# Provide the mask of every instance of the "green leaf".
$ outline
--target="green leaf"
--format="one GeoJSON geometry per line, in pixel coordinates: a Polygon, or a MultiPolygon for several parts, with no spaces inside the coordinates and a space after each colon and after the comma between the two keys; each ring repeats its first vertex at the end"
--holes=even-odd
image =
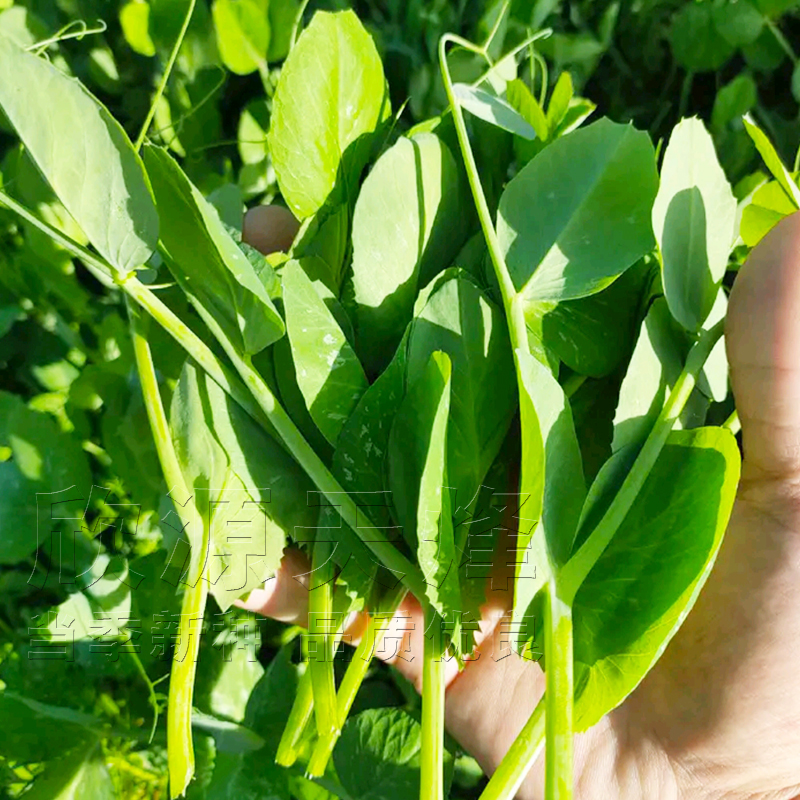
{"type": "Polygon", "coordinates": [[[538,593],[570,555],[578,526],[579,515],[586,493],[581,457],[569,404],[562,389],[547,367],[521,349],[516,353],[520,390],[520,413],[522,448],[520,487],[517,515],[519,527],[516,550],[520,554],[516,566],[515,594],[513,614],[514,625],[519,625],[518,645],[521,651],[535,638],[535,621],[538,616],[538,593]]]}
{"type": "Polygon", "coordinates": [[[271,63],[286,58],[290,50],[291,34],[301,5],[295,0],[269,0],[269,21],[271,32],[268,59],[271,63]]]}
{"type": "Polygon", "coordinates": [[[0,391],[0,446],[10,448],[12,459],[0,462],[0,564],[11,564],[25,558],[40,546],[45,546],[51,559],[57,555],[50,551],[52,530],[63,525],[56,520],[80,518],[92,483],[88,462],[78,440],[60,430],[50,416],[28,409],[18,396],[0,391]]]}
{"type": "Polygon", "coordinates": [[[712,130],[716,133],[721,131],[730,123],[751,110],[757,101],[757,86],[752,77],[745,73],[736,76],[736,77],[718,91],[713,106],[711,121],[712,130]]]}
{"type": "Polygon", "coordinates": [[[550,130],[548,121],[537,99],[533,96],[528,87],[520,78],[508,82],[506,89],[506,96],[509,104],[532,126],[538,139],[545,141],[549,138],[550,130]]]}
{"type": "MultiPolygon", "coordinates": [[[[580,588],[573,604],[576,692],[575,729],[583,732],[625,699],[656,662],[691,609],[711,569],[726,529],[738,483],[740,460],[736,439],[724,428],[703,428],[695,430],[673,432],[619,530],[580,588]]],[[[593,485],[583,511],[581,537],[586,534],[599,519],[630,468],[631,452],[623,449],[606,464],[593,485]]]]}
{"type": "Polygon", "coordinates": [[[222,389],[191,363],[187,361],[172,400],[170,423],[176,454],[187,484],[193,493],[200,517],[194,531],[188,531],[190,543],[195,549],[199,544],[201,527],[208,528],[210,539],[208,553],[204,555],[211,585],[210,590],[222,610],[227,610],[233,602],[274,575],[279,565],[286,540],[285,524],[309,522],[306,495],[307,484],[275,442],[237,409],[222,389]]]}
{"type": "Polygon", "coordinates": [[[675,319],[689,331],[695,332],[700,330],[713,306],[726,269],[735,236],[736,200],[717,158],[712,139],[699,119],[691,118],[680,122],[674,129],[665,153],[661,173],[661,184],[653,208],[653,226],[661,252],[663,285],[668,305],[675,319]]]}
{"type": "Polygon", "coordinates": [[[335,445],[344,424],[356,406],[368,383],[358,359],[330,311],[320,297],[298,261],[293,260],[284,265],[282,272],[283,299],[286,322],[298,383],[312,419],[331,444],[335,445]]]}
{"type": "Polygon", "coordinates": [[[778,181],[770,181],[757,189],[749,202],[744,208],[742,212],[740,227],[740,235],[745,244],[752,249],[780,220],[797,210],[797,208],[778,181]]]}
{"type": "Polygon", "coordinates": [[[755,41],[761,33],[764,26],[764,18],[757,8],[747,0],[718,0],[714,4],[712,14],[715,27],[722,37],[733,47],[741,47],[755,41]]]}
{"type": "Polygon", "coordinates": [[[434,352],[423,369],[409,385],[408,390],[393,422],[389,443],[389,482],[394,502],[408,542],[417,551],[417,559],[426,581],[426,593],[433,606],[443,618],[448,619],[452,611],[461,609],[458,571],[452,521],[452,511],[447,472],[447,437],[451,395],[451,361],[445,353],[434,352]]]}
{"type": "Polygon", "coordinates": [[[407,361],[409,383],[424,372],[432,354],[437,351],[446,352],[452,363],[452,376],[447,447],[448,484],[453,490],[454,505],[463,511],[469,508],[488,470],[498,453],[517,407],[517,396],[512,355],[503,313],[465,273],[453,270],[437,278],[426,290],[427,298],[421,295],[409,335],[407,361]]]}
{"type": "Polygon", "coordinates": [[[462,107],[475,116],[501,129],[528,140],[533,140],[537,134],[532,125],[510,104],[501,98],[482,89],[473,87],[467,84],[457,83],[453,86],[454,96],[462,107]]]}
{"type": "Polygon", "coordinates": [[[340,295],[342,276],[350,245],[350,221],[351,211],[347,204],[332,207],[326,206],[304,222],[293,243],[290,256],[300,260],[306,272],[312,280],[319,281],[336,297],[340,295]]]}
{"type": "Polygon", "coordinates": [[[16,130],[28,151],[60,200],[101,255],[123,274],[141,267],[155,250],[158,237],[158,217],[143,166],[122,127],[81,84],[65,75],[46,60],[27,53],[0,34],[0,73],[16,76],[0,83],[0,106],[16,130]]]}
{"type": "Polygon", "coordinates": [[[800,209],[800,190],[789,172],[783,164],[776,150],[764,132],[760,129],[749,115],[744,115],[743,120],[745,128],[753,141],[767,168],[783,189],[796,208],[800,209]]]}
{"type": "Polygon", "coordinates": [[[223,63],[232,72],[239,75],[246,75],[258,70],[265,70],[270,41],[270,28],[268,12],[270,4],[269,0],[213,0],[212,12],[217,41],[223,63]]]}
{"type": "Polygon", "coordinates": [[[547,120],[550,131],[555,131],[563,121],[566,115],[573,97],[573,84],[571,75],[568,71],[564,71],[560,75],[552,92],[547,110],[547,120]]]}
{"type": "Polygon", "coordinates": [[[150,5],[142,0],[132,0],[121,7],[119,11],[119,20],[123,35],[130,48],[135,52],[146,57],[153,57],[156,53],[155,46],[150,36],[149,29],[150,5]]]}
{"type": "Polygon", "coordinates": [[[269,126],[269,113],[266,101],[260,98],[250,101],[244,108],[239,119],[237,134],[238,150],[243,164],[257,164],[267,159],[267,133],[269,126]]]}
{"type": "MultiPolygon", "coordinates": [[[[368,709],[349,718],[345,725],[333,757],[338,776],[352,800],[393,800],[415,796],[419,792],[421,745],[421,727],[418,721],[400,708],[368,709]]],[[[452,779],[453,755],[445,748],[444,759],[446,788],[452,779]]]]}
{"type": "Polygon", "coordinates": [[[88,749],[79,753],[70,753],[46,764],[44,772],[36,778],[31,789],[25,795],[33,800],[115,800],[118,796],[110,774],[106,766],[102,750],[98,744],[93,743],[88,749]]]}
{"type": "Polygon", "coordinates": [[[174,160],[161,148],[146,146],[145,161],[155,192],[161,223],[160,249],[177,280],[195,305],[209,314],[238,350],[245,354],[255,354],[281,337],[284,332],[284,324],[272,303],[262,282],[245,255],[228,233],[214,208],[191,183],[174,160]]]}
{"type": "Polygon", "coordinates": [[[637,265],[627,271],[601,292],[589,297],[557,303],[530,303],[525,313],[528,330],[538,332],[544,345],[572,370],[582,375],[601,377],[613,372],[630,353],[635,326],[638,322],[643,295],[648,287],[650,275],[647,267],[637,265]]]}
{"type": "Polygon", "coordinates": [[[299,38],[284,64],[273,102],[273,113],[269,135],[269,147],[282,195],[297,217],[303,219],[313,214],[325,203],[336,187],[346,194],[352,193],[370,151],[372,134],[389,110],[382,64],[372,39],[351,10],[337,13],[318,12],[299,38]]]}
{"type": "Polygon", "coordinates": [[[603,120],[556,140],[525,166],[507,186],[500,200],[497,232],[513,282],[529,301],[574,299],[598,292],[653,247],[653,236],[649,217],[657,187],[654,152],[649,136],[628,126],[603,120]]]}
{"type": "Polygon", "coordinates": [[[356,305],[355,316],[358,335],[358,351],[369,374],[379,371],[396,345],[410,320],[418,289],[449,264],[461,245],[461,230],[465,212],[460,200],[460,188],[456,164],[447,147],[433,134],[422,133],[410,139],[402,138],[381,156],[364,182],[355,207],[353,226],[353,286],[356,305]]]}
{"type": "Polygon", "coordinates": [[[693,72],[701,72],[717,70],[733,55],[735,49],[722,35],[715,24],[715,15],[712,0],[701,0],[701,2],[689,2],[674,16],[670,35],[673,53],[677,62],[686,69],[693,72]]]}

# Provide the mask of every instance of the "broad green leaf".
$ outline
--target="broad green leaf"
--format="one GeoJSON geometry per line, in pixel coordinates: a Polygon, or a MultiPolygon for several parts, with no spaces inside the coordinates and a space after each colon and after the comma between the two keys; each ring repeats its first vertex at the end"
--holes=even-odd
{"type": "MultiPolygon", "coordinates": [[[[419,791],[421,747],[421,727],[418,721],[400,708],[377,708],[367,710],[349,718],[344,727],[341,738],[334,752],[334,764],[345,789],[352,800],[393,800],[415,796],[419,791]]],[[[452,778],[453,762],[452,753],[444,749],[445,787],[449,787],[452,778]]]]}
{"type": "Polygon", "coordinates": [[[602,120],[556,140],[524,167],[507,186],[501,198],[498,214],[498,236],[515,286],[529,301],[574,299],[598,292],[653,247],[650,214],[657,187],[654,152],[649,136],[628,126],[602,120]]]}
{"type": "Polygon", "coordinates": [[[748,0],[718,0],[714,3],[712,14],[714,25],[721,36],[733,47],[741,47],[755,41],[761,33],[765,22],[764,18],[757,8],[748,0]]]}
{"type": "Polygon", "coordinates": [[[77,753],[73,752],[47,763],[43,773],[35,779],[32,788],[25,795],[33,800],[114,800],[118,797],[114,783],[108,770],[99,744],[93,743],[87,750],[77,753]]]}
{"type": "Polygon", "coordinates": [[[131,0],[121,7],[119,11],[119,20],[123,35],[129,46],[137,53],[146,57],[153,57],[156,53],[155,46],[151,38],[149,30],[150,4],[145,0],[131,0]]]}
{"type": "Polygon", "coordinates": [[[461,106],[475,116],[487,122],[524,139],[533,140],[537,134],[532,125],[511,105],[498,96],[479,88],[473,87],[467,84],[456,83],[453,88],[454,95],[461,106]]]}
{"type": "Polygon", "coordinates": [[[270,41],[270,28],[268,12],[270,4],[269,0],[213,0],[212,12],[217,41],[223,63],[230,71],[240,75],[246,75],[257,70],[265,70],[270,41]]]}
{"type": "Polygon", "coordinates": [[[756,190],[751,199],[742,211],[740,227],[740,235],[745,245],[752,248],[782,219],[798,209],[778,181],[770,181],[756,190]]]}
{"type": "Polygon", "coordinates": [[[315,213],[336,189],[349,198],[370,151],[372,133],[387,114],[388,106],[382,65],[372,38],[351,10],[337,13],[317,12],[308,27],[304,30],[283,66],[274,99],[269,137],[269,147],[282,195],[297,217],[303,219],[315,213]]]}
{"type": "Polygon", "coordinates": [[[206,560],[210,590],[222,611],[275,574],[280,562],[288,531],[313,519],[306,497],[309,484],[280,447],[234,406],[223,390],[188,361],[173,396],[170,422],[176,454],[200,515],[195,531],[189,531],[190,544],[195,548],[200,541],[201,527],[208,528],[210,542],[206,560]]]}
{"type": "Polygon", "coordinates": [[[65,75],[47,61],[24,51],[0,34],[0,73],[15,77],[0,84],[0,107],[15,128],[28,151],[60,200],[101,255],[120,272],[125,273],[142,266],[154,251],[158,240],[158,217],[143,166],[122,127],[81,84],[65,75]]]}
{"type": "Polygon", "coordinates": [[[406,539],[417,554],[417,559],[426,581],[426,593],[433,606],[444,619],[448,619],[452,611],[461,609],[458,570],[452,522],[452,512],[447,469],[447,439],[451,394],[452,363],[446,353],[434,352],[422,371],[409,384],[405,398],[399,408],[391,429],[388,460],[389,484],[406,539]]]}
{"type": "Polygon", "coordinates": [[[627,271],[601,292],[589,297],[557,303],[531,303],[526,310],[526,320],[529,330],[538,332],[545,347],[551,350],[564,364],[577,373],[594,377],[601,377],[614,371],[629,354],[644,294],[648,288],[650,275],[648,267],[637,265],[627,271]]]}
{"type": "Polygon", "coordinates": [[[239,119],[237,133],[238,151],[244,165],[257,164],[267,159],[267,133],[269,126],[269,113],[266,101],[260,98],[250,101],[244,108],[239,119]]]}
{"type": "Polygon", "coordinates": [[[558,567],[564,564],[570,553],[577,530],[580,510],[586,494],[582,463],[570,407],[561,387],[546,367],[533,357],[520,349],[516,353],[520,392],[520,414],[522,449],[520,487],[517,512],[518,526],[516,575],[513,620],[519,626],[518,647],[523,652],[535,637],[539,590],[554,576],[558,567]]]}
{"type": "Polygon", "coordinates": [[[783,189],[796,208],[800,209],[800,190],[791,175],[783,164],[776,150],[766,135],[755,123],[749,115],[744,115],[743,120],[745,128],[753,141],[768,169],[783,189]]]}
{"type": "Polygon", "coordinates": [[[503,313],[466,274],[453,270],[435,279],[419,298],[417,311],[409,331],[407,381],[412,382],[424,371],[432,354],[437,351],[446,352],[452,363],[452,376],[447,444],[448,483],[452,490],[454,507],[463,511],[469,508],[508,431],[517,403],[513,360],[503,313]]]}
{"type": "Polygon", "coordinates": [[[547,120],[550,131],[556,130],[564,119],[567,112],[574,93],[571,74],[567,71],[562,72],[557,81],[550,98],[547,110],[547,120]]]}
{"type": "MultiPolygon", "coordinates": [[[[733,435],[720,427],[673,432],[623,523],[577,593],[573,607],[576,692],[575,729],[583,732],[625,699],[657,661],[691,609],[713,565],[726,528],[736,492],[740,466],[739,450],[733,435]]],[[[630,452],[621,450],[603,469],[593,485],[582,514],[581,537],[596,524],[630,468],[630,452]]]]}
{"type": "Polygon", "coordinates": [[[353,223],[353,284],[359,352],[368,373],[378,372],[400,339],[411,316],[418,289],[449,264],[461,245],[461,229],[465,211],[460,200],[460,188],[456,164],[447,147],[433,134],[419,134],[410,139],[402,138],[379,159],[364,182],[355,207],[353,223]]]}
{"type": "Polygon", "coordinates": [[[290,254],[292,258],[300,259],[304,269],[311,279],[321,281],[334,296],[339,297],[346,257],[350,247],[349,232],[351,211],[347,204],[332,207],[326,206],[304,222],[294,241],[290,254]]]}
{"type": "Polygon", "coordinates": [[[284,324],[272,303],[262,282],[245,255],[228,233],[214,208],[191,183],[174,160],[161,148],[146,146],[145,161],[154,188],[161,224],[160,248],[174,275],[195,305],[209,314],[239,351],[246,354],[255,354],[281,337],[284,332],[284,324]]]}
{"type": "Polygon", "coordinates": [[[283,300],[286,322],[298,383],[312,418],[330,443],[335,445],[344,424],[356,406],[368,383],[360,363],[341,329],[298,262],[293,260],[284,265],[282,272],[283,300]]]}
{"type": "Polygon", "coordinates": [[[549,138],[550,130],[547,118],[538,101],[533,95],[527,85],[520,79],[514,79],[507,84],[506,91],[506,96],[509,104],[532,126],[539,140],[545,141],[549,138]]]}
{"type": "Polygon", "coordinates": [[[674,57],[682,67],[693,72],[700,72],[718,70],[733,54],[735,49],[722,35],[715,24],[712,0],[687,3],[673,18],[670,38],[674,57]]]}
{"type": "Polygon", "coordinates": [[[10,448],[10,460],[0,461],[0,564],[12,564],[26,557],[42,545],[50,558],[56,557],[51,550],[51,536],[58,538],[58,533],[50,533],[62,527],[71,528],[75,518],[80,519],[92,481],[88,462],[78,439],[60,431],[51,416],[28,409],[19,396],[0,391],[0,447],[10,448]]]}
{"type": "Polygon", "coordinates": [[[712,130],[716,133],[722,131],[728,124],[750,111],[757,102],[757,86],[752,77],[745,73],[741,73],[717,92],[714,102],[711,119],[712,130]]]}
{"type": "Polygon", "coordinates": [[[102,731],[98,726],[98,718],[69,708],[41,703],[6,689],[0,693],[0,750],[5,758],[25,764],[43,761],[56,757],[77,746],[85,746],[94,741],[102,731]]]}
{"type": "Polygon", "coordinates": [[[291,36],[300,6],[297,0],[269,0],[270,44],[268,54],[268,61],[273,62],[284,59],[289,54],[291,36]]]}
{"type": "MultiPolygon", "coordinates": [[[[614,422],[613,450],[617,451],[629,444],[641,445],[663,407],[667,392],[674,384],[681,372],[693,341],[692,337],[674,321],[662,296],[653,302],[643,323],[621,387],[614,422]]],[[[703,422],[709,401],[701,394],[701,387],[711,394],[707,379],[701,374],[698,385],[692,393],[680,418],[680,424],[691,427],[703,422]]],[[[727,387],[727,371],[724,359],[722,365],[711,363],[716,373],[723,372],[722,381],[727,387]]],[[[720,292],[720,298],[711,313],[717,316],[724,311],[726,301],[720,292]]],[[[714,374],[714,385],[724,398],[725,390],[719,387],[719,374],[714,374]]],[[[715,360],[721,356],[715,348],[715,360]]]]}
{"type": "Polygon", "coordinates": [[[653,226],[661,254],[664,291],[671,312],[678,322],[691,332],[700,331],[714,304],[735,237],[736,199],[717,159],[712,139],[699,118],[689,118],[680,122],[673,131],[664,156],[661,174],[661,183],[652,211],[653,226]]]}

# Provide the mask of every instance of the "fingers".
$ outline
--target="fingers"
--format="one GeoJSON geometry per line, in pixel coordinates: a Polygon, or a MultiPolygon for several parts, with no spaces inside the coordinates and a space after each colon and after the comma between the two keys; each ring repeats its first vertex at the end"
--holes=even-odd
{"type": "Polygon", "coordinates": [[[306,556],[299,550],[292,548],[286,548],[278,571],[275,577],[266,581],[262,589],[253,590],[245,601],[236,601],[237,606],[286,623],[307,626],[308,594],[308,576],[310,564],[306,556]]]}
{"type": "Polygon", "coordinates": [[[726,327],[726,338],[733,390],[742,424],[745,467],[753,477],[790,478],[800,475],[800,212],[783,219],[756,247],[737,277],[731,294],[726,327]]]}
{"type": "Polygon", "coordinates": [[[266,255],[277,251],[288,252],[299,229],[299,223],[289,210],[281,206],[273,205],[262,205],[249,209],[244,216],[242,234],[243,241],[266,255]]]}

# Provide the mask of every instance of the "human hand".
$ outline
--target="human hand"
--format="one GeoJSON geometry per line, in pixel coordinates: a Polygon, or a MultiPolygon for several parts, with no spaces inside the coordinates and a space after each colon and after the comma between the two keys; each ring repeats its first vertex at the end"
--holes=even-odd
{"type": "MultiPolygon", "coordinates": [[[[732,385],[742,425],[744,460],[737,502],[715,567],[690,616],[655,667],[627,701],[575,741],[575,796],[581,800],[600,798],[792,798],[800,793],[800,694],[796,691],[795,666],[800,650],[800,598],[794,591],[800,580],[800,213],[783,220],[754,251],[738,276],[730,299],[726,335],[732,385]]],[[[544,676],[537,664],[509,654],[503,621],[511,603],[509,567],[498,562],[487,596],[476,652],[460,675],[452,661],[446,700],[446,723],[451,734],[491,775],[544,692],[544,676]]],[[[245,607],[287,622],[306,624],[307,590],[300,577],[310,568],[300,551],[289,550],[276,577],[249,597],[245,607]]],[[[407,596],[395,617],[396,628],[412,629],[392,663],[420,688],[424,625],[418,602],[407,596]]],[[[277,212],[259,210],[245,225],[245,238],[265,252],[281,248],[291,225],[277,212]]],[[[538,761],[517,795],[525,800],[542,797],[543,759],[538,761]]],[[[347,632],[356,642],[365,622],[362,617],[351,622],[347,632]]],[[[498,542],[497,553],[506,553],[510,542],[498,542]]]]}

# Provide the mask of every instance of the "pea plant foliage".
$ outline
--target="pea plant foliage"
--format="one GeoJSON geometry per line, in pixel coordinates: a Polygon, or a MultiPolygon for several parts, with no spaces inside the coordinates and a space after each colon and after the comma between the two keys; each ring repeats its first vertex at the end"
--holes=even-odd
{"type": "MultiPolygon", "coordinates": [[[[758,204],[739,208],[702,120],[684,118],[659,147],[633,125],[597,118],[564,72],[548,94],[533,95],[520,67],[547,32],[537,33],[499,60],[491,46],[445,34],[438,49],[447,108],[409,129],[390,100],[377,44],[353,12],[320,12],[285,42],[285,59],[271,101],[266,146],[283,202],[302,224],[289,250],[264,256],[242,242],[240,218],[197,188],[171,152],[145,140],[136,148],[108,110],[58,64],[0,35],[0,110],[75,225],[55,226],[3,189],[0,202],[126,299],[132,344],[155,450],[189,549],[179,584],[181,624],[169,681],[166,732],[171,798],[191,792],[198,781],[193,741],[200,730],[216,739],[217,756],[203,797],[445,798],[452,778],[455,746],[444,732],[445,663],[451,657],[468,670],[488,572],[486,562],[504,528],[517,539],[512,616],[516,657],[540,661],[547,691],[482,794],[486,800],[512,799],[533,762],[544,752],[547,798],[572,796],[572,740],[622,702],[651,669],[692,608],[720,549],[738,483],[740,458],[722,338],[730,274],[766,227],[758,204]],[[275,574],[287,544],[309,555],[309,622],[301,669],[282,651],[255,687],[239,724],[217,720],[192,710],[198,646],[192,631],[210,599],[224,611],[275,574]],[[426,616],[421,714],[385,707],[349,714],[383,630],[382,626],[407,593],[415,595],[426,616]],[[174,386],[159,380],[155,332],[173,337],[187,359],[174,386]],[[342,622],[355,610],[369,611],[366,634],[344,670],[342,622]],[[482,67],[471,83],[454,81],[449,67],[456,55],[482,67]]],[[[77,785],[102,784],[90,726],[77,716],[57,723],[87,745],[81,766],[53,764],[57,797],[72,797],[77,785]]],[[[800,201],[798,187],[753,119],[744,123],[773,178],[766,184],[788,214],[800,201]]],[[[218,1],[214,21],[246,10],[258,22],[260,4],[218,1]]],[[[24,464],[25,452],[8,423],[15,462],[24,464]]],[[[228,41],[226,54],[237,63],[250,51],[228,41]]],[[[24,707],[24,700],[5,692],[0,703],[24,707]]]]}

